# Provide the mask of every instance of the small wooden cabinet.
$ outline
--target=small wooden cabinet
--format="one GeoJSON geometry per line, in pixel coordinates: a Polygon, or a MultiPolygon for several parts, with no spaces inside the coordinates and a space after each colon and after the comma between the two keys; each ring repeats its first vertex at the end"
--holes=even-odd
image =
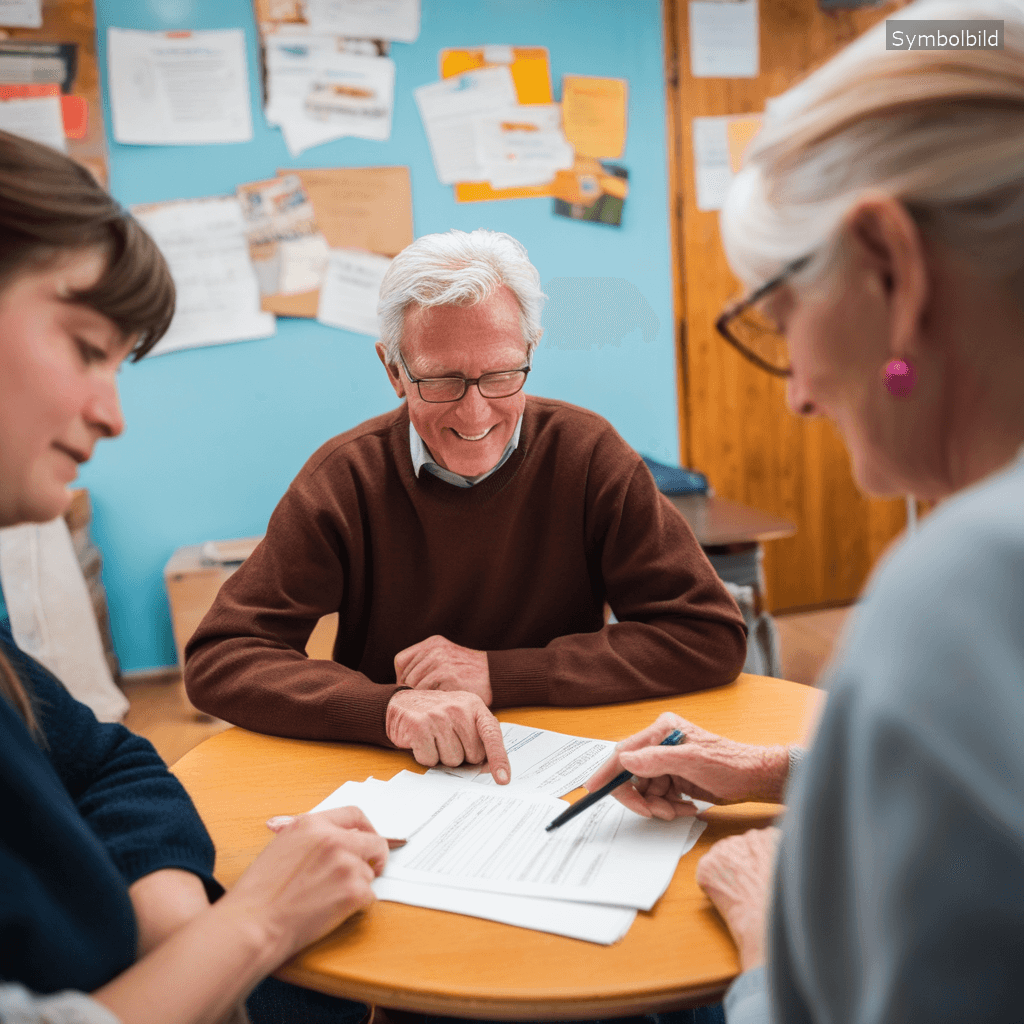
{"type": "MultiPolygon", "coordinates": [[[[185,646],[212,604],[223,582],[228,579],[260,541],[260,536],[227,542],[218,542],[218,549],[238,556],[238,560],[228,562],[215,560],[204,555],[205,545],[193,545],[180,548],[175,551],[165,566],[164,577],[170,606],[173,632],[179,664],[183,669],[185,646]]],[[[337,613],[322,618],[313,631],[306,646],[307,655],[311,658],[330,660],[337,631],[337,613]]]]}

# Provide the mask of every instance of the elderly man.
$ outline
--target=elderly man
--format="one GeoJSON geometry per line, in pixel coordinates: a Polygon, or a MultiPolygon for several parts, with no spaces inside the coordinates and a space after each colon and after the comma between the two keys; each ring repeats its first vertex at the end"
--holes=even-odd
{"type": "Polygon", "coordinates": [[[379,354],[402,405],[324,443],[302,469],[272,515],[265,539],[226,584],[187,647],[186,686],[195,706],[250,729],[286,736],[366,742],[409,749],[422,765],[487,761],[497,782],[509,781],[499,724],[488,709],[520,705],[591,705],[672,694],[724,684],[737,675],[746,657],[744,621],[678,512],[660,495],[644,463],[604,419],[563,402],[526,396],[523,389],[540,334],[541,282],[523,247],[509,236],[481,230],[424,236],[396,256],[381,286],[379,354]],[[303,649],[320,616],[340,613],[332,661],[309,660],[303,649]],[[606,601],[619,621],[605,624],[606,601]]]}

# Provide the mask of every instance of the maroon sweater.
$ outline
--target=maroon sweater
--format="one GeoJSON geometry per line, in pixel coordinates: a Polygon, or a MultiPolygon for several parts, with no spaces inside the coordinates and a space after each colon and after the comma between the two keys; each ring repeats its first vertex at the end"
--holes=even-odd
{"type": "Polygon", "coordinates": [[[196,707],[252,730],[284,736],[391,744],[385,734],[385,707],[398,688],[393,660],[398,652],[437,633],[462,646],[487,651],[494,708],[522,705],[595,705],[704,689],[734,680],[745,660],[746,634],[742,617],[678,511],[661,495],[642,460],[603,418],[565,402],[529,397],[518,447],[498,472],[468,490],[451,486],[428,472],[415,476],[409,449],[409,418],[404,405],[325,442],[301,470],[270,518],[266,537],[223,588],[186,648],[185,682],[196,707]],[[332,661],[307,659],[304,647],[320,616],[337,611],[340,621],[332,661]],[[606,600],[620,622],[604,625],[606,600]]]}

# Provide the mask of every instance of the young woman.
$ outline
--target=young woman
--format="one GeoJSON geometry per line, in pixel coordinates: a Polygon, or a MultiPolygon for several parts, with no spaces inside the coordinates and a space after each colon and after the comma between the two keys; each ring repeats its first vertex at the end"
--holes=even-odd
{"type": "MultiPolygon", "coordinates": [[[[0,1020],[199,1024],[221,1020],[275,967],[374,899],[370,883],[383,868],[388,848],[358,810],[346,809],[300,817],[281,831],[228,895],[212,878],[213,847],[187,795],[148,743],[118,725],[102,725],[47,672],[14,646],[4,615],[0,620],[0,1020]]],[[[174,289],[166,266],[154,243],[81,167],[46,147],[0,132],[0,526],[46,521],[64,512],[78,465],[88,460],[99,440],[118,436],[123,427],[115,376],[123,360],[143,356],[166,331],[174,309],[174,289]]],[[[358,1018],[362,1008],[334,1000],[335,1019],[358,1018]]]]}

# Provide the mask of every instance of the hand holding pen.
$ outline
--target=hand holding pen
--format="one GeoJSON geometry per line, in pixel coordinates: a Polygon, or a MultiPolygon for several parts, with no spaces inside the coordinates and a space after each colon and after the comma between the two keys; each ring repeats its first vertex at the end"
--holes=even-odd
{"type": "MultiPolygon", "coordinates": [[[[577,801],[546,826],[546,831],[551,831],[564,824],[584,811],[601,799],[633,779],[633,773],[628,769],[621,772],[604,785],[577,801]]],[[[674,746],[684,743],[687,737],[680,729],[673,729],[665,738],[660,741],[660,746],[674,746]]],[[[599,774],[605,773],[603,769],[599,774]]],[[[614,763],[614,758],[609,763],[614,763]]]]}

